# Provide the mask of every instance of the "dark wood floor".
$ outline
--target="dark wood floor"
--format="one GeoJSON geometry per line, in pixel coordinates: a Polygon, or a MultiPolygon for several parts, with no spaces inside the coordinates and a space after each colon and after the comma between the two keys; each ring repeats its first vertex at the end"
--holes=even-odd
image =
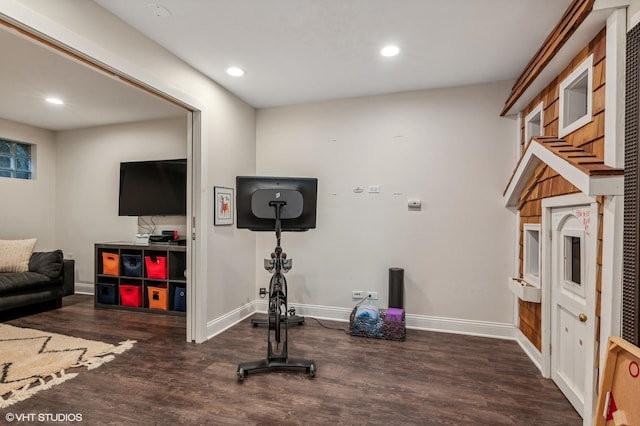
{"type": "MultiPolygon", "coordinates": [[[[5,413],[82,413],[83,424],[148,425],[152,424],[211,425],[361,425],[581,425],[580,418],[552,381],[544,379],[515,342],[510,341],[422,331],[408,330],[406,342],[385,341],[349,336],[339,331],[325,329],[308,317],[304,326],[294,326],[289,333],[290,357],[313,358],[319,368],[314,379],[301,372],[281,372],[249,375],[243,383],[236,380],[237,363],[264,358],[266,354],[266,331],[264,327],[252,328],[248,319],[203,344],[185,343],[185,318],[144,313],[94,309],[92,297],[78,295],[65,298],[62,308],[7,320],[6,323],[114,343],[127,339],[139,341],[132,350],[117,356],[115,360],[91,371],[81,370],[79,376],[5,409],[5,413]]],[[[346,323],[323,321],[328,326],[346,328],[346,323]]]]}

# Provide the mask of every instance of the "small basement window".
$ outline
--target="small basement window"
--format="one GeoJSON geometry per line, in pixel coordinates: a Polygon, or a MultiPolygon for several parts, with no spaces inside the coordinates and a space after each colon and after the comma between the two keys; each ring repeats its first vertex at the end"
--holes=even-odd
{"type": "Polygon", "coordinates": [[[592,66],[593,56],[591,55],[581,64],[564,80],[560,83],[559,96],[559,136],[562,137],[574,131],[592,121],[592,66]]]}
{"type": "Polygon", "coordinates": [[[524,141],[525,145],[528,144],[531,138],[537,136],[543,136],[543,125],[544,117],[543,104],[541,101],[525,118],[525,139],[524,141]]]}
{"type": "Polygon", "coordinates": [[[0,177],[5,177],[21,179],[33,179],[32,167],[33,165],[32,156],[32,145],[8,140],[0,139],[0,177]]]}
{"type": "Polygon", "coordinates": [[[523,252],[523,272],[525,281],[536,286],[540,286],[540,252],[541,248],[540,243],[540,224],[524,224],[524,234],[523,239],[524,243],[523,252]]]}

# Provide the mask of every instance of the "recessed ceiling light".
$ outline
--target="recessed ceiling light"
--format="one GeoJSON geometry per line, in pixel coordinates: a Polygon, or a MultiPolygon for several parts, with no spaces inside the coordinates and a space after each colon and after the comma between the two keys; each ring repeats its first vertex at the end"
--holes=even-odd
{"type": "Polygon", "coordinates": [[[64,103],[61,99],[54,97],[49,97],[45,100],[49,103],[57,105],[63,105],[64,103]]]}
{"type": "Polygon", "coordinates": [[[149,13],[150,13],[154,16],[162,18],[170,17],[171,13],[168,9],[160,5],[154,3],[150,3],[146,6],[149,13]]]}
{"type": "Polygon", "coordinates": [[[382,56],[389,57],[395,56],[400,52],[400,48],[394,45],[388,45],[390,46],[385,46],[380,52],[382,56]]]}
{"type": "Polygon", "coordinates": [[[245,73],[246,72],[242,69],[238,67],[233,66],[226,69],[227,74],[231,76],[238,77],[243,76],[245,73]]]}

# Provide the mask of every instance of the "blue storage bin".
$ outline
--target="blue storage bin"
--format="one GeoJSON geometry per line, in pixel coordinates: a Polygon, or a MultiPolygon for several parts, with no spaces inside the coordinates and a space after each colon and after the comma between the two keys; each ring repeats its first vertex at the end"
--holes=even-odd
{"type": "Polygon", "coordinates": [[[174,298],[173,310],[177,311],[186,312],[186,287],[175,287],[174,298]]]}
{"type": "Polygon", "coordinates": [[[134,277],[142,277],[142,255],[123,254],[121,255],[123,270],[123,276],[134,277]]]}
{"type": "Polygon", "coordinates": [[[97,293],[98,303],[105,304],[118,304],[118,285],[114,283],[97,283],[97,293]]]}

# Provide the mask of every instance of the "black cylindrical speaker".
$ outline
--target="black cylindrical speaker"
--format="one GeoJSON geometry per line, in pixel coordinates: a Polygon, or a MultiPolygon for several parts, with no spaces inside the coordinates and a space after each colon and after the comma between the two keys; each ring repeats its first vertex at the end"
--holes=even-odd
{"type": "Polygon", "coordinates": [[[389,302],[388,304],[390,308],[397,308],[404,309],[404,268],[392,267],[389,270],[389,302]]]}

